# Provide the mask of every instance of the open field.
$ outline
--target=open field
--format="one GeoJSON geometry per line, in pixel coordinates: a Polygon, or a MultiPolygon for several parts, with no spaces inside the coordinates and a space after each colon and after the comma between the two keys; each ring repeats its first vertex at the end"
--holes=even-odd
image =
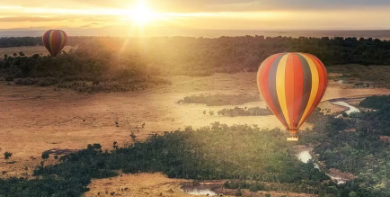
{"type": "MultiPolygon", "coordinates": [[[[218,116],[216,112],[224,108],[243,107],[260,107],[265,108],[265,104],[262,100],[233,106],[208,106],[200,104],[181,104],[177,102],[187,96],[205,94],[246,94],[251,95],[258,94],[256,83],[256,73],[238,73],[236,74],[216,74],[212,76],[200,77],[174,76],[170,78],[172,85],[144,90],[137,92],[84,94],[65,89],[54,91],[52,87],[39,87],[8,85],[4,82],[0,82],[0,112],[1,116],[0,133],[0,139],[1,155],[6,151],[14,153],[10,161],[17,161],[13,164],[5,164],[4,158],[0,159],[0,171],[7,171],[4,177],[15,176],[22,176],[25,171],[25,166],[29,167],[28,173],[39,164],[42,152],[53,149],[61,150],[66,149],[76,150],[85,148],[87,144],[98,143],[102,144],[103,149],[110,149],[114,140],[121,146],[131,143],[130,133],[134,132],[138,140],[146,139],[151,133],[169,131],[188,126],[195,128],[207,126],[216,121],[229,125],[240,124],[257,124],[261,128],[284,128],[274,116],[260,116],[232,117],[218,116]],[[215,112],[214,116],[202,114],[204,110],[215,112]]],[[[91,186],[92,190],[84,196],[92,196],[103,191],[100,184],[105,184],[112,190],[120,187],[122,182],[140,183],[141,185],[133,185],[132,192],[136,192],[141,188],[147,188],[154,187],[153,191],[142,190],[142,196],[153,196],[158,193],[163,193],[171,187],[176,194],[179,181],[163,178],[159,175],[122,175],[125,177],[119,177],[94,181],[91,186]],[[136,179],[143,176],[148,176],[144,179],[157,179],[156,185],[141,186],[142,181],[136,179]]],[[[344,110],[342,107],[333,105],[325,100],[348,97],[361,97],[373,95],[390,94],[390,90],[376,88],[350,89],[350,84],[341,84],[330,79],[328,88],[320,107],[332,109],[332,112],[344,110]]],[[[52,156],[47,163],[54,163],[55,161],[52,156]]],[[[305,124],[302,129],[312,127],[308,124],[305,124]]]]}

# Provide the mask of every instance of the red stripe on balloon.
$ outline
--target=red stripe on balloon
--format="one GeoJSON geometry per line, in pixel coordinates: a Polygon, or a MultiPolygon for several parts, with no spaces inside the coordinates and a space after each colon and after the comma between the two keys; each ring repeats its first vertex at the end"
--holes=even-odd
{"type": "Polygon", "coordinates": [[[294,53],[292,54],[293,58],[292,59],[294,79],[293,82],[294,85],[293,90],[294,94],[293,98],[294,102],[292,105],[293,105],[293,117],[294,127],[298,126],[299,122],[301,105],[302,105],[303,92],[304,88],[304,78],[302,65],[299,57],[294,53]]]}

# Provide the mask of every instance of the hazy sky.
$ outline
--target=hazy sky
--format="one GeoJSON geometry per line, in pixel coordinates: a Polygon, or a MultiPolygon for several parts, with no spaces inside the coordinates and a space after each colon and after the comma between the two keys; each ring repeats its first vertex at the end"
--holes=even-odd
{"type": "Polygon", "coordinates": [[[265,0],[145,0],[140,9],[140,0],[0,0],[0,29],[25,28],[59,28],[63,27],[78,28],[85,28],[114,26],[133,27],[136,23],[140,26],[149,27],[164,27],[210,29],[256,29],[263,30],[328,29],[334,30],[341,29],[351,30],[356,29],[360,30],[367,29],[390,29],[390,0],[265,0]]]}

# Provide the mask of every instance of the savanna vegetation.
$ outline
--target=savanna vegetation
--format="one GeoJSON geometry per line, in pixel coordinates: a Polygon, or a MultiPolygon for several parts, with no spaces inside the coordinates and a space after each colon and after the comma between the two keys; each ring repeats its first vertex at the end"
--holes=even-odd
{"type": "Polygon", "coordinates": [[[368,111],[342,118],[336,118],[319,114],[317,110],[316,115],[320,118],[312,118],[311,120],[315,125],[311,132],[307,132],[300,138],[300,143],[311,143],[316,145],[313,151],[319,155],[318,159],[326,164],[327,168],[335,168],[343,171],[352,173],[358,177],[341,187],[352,191],[348,193],[338,192],[330,196],[346,196],[377,197],[390,195],[389,185],[390,171],[390,145],[387,137],[390,136],[390,96],[373,96],[362,101],[360,105],[367,108],[376,109],[376,111],[368,111]]]}
{"type": "MultiPolygon", "coordinates": [[[[0,62],[0,77],[11,81],[17,78],[22,78],[17,84],[39,83],[43,85],[59,83],[63,80],[72,82],[60,86],[69,88],[80,87],[89,91],[96,91],[110,89],[121,91],[141,89],[146,89],[150,80],[154,83],[160,83],[158,76],[176,74],[194,76],[212,75],[214,73],[229,73],[251,71],[257,71],[259,64],[266,58],[272,54],[289,51],[307,52],[316,55],[327,65],[339,65],[333,67],[342,68],[346,64],[375,65],[390,65],[390,42],[385,40],[348,38],[305,38],[249,36],[240,37],[200,38],[183,37],[161,38],[125,38],[103,37],[69,37],[69,44],[79,48],[60,54],[57,58],[53,58],[36,54],[30,57],[25,57],[23,53],[5,55],[0,62]],[[80,83],[79,80],[92,83],[80,83]],[[52,78],[46,80],[39,78],[52,78]],[[96,84],[103,81],[102,85],[96,84]]],[[[40,38],[0,38],[0,47],[42,45],[40,38]]],[[[387,80],[388,77],[373,77],[375,81],[387,80]]],[[[356,76],[365,79],[362,75],[356,74],[356,76]]]]}
{"type": "Polygon", "coordinates": [[[389,79],[390,67],[388,66],[371,66],[353,65],[335,65],[327,67],[328,72],[336,73],[340,73],[343,75],[339,77],[329,77],[329,79],[338,80],[343,80],[343,83],[350,84],[357,88],[390,88],[390,77],[389,79]]]}
{"type": "Polygon", "coordinates": [[[0,196],[81,196],[86,190],[92,178],[104,178],[117,176],[119,171],[126,173],[149,172],[162,172],[173,178],[181,178],[199,180],[231,179],[225,186],[229,188],[246,189],[254,191],[289,191],[316,194],[322,197],[349,197],[353,196],[366,197],[384,197],[390,195],[388,185],[390,166],[389,160],[390,153],[388,141],[382,140],[382,136],[389,136],[388,130],[389,122],[389,106],[388,97],[369,97],[360,105],[377,110],[340,118],[336,118],[323,114],[317,109],[308,121],[314,124],[314,128],[303,132],[298,144],[311,144],[315,146],[313,151],[319,155],[318,159],[326,164],[327,168],[335,168],[355,174],[357,178],[342,185],[338,185],[330,180],[325,174],[314,167],[312,161],[306,164],[299,161],[296,157],[291,144],[286,142],[287,133],[278,129],[271,130],[261,129],[256,126],[239,125],[231,126],[215,123],[210,126],[195,130],[189,127],[182,131],[167,132],[163,135],[154,135],[144,142],[138,142],[126,147],[121,147],[114,142],[112,151],[103,150],[99,144],[88,145],[87,149],[61,157],[60,162],[54,165],[44,165],[44,161],[51,155],[42,155],[43,161],[34,171],[34,177],[24,178],[13,178],[0,180],[0,196]],[[351,128],[356,128],[356,131],[346,131],[351,128]]]}
{"type": "Polygon", "coordinates": [[[199,95],[195,95],[187,96],[182,99],[178,101],[178,103],[191,104],[191,103],[196,104],[206,104],[206,106],[214,106],[233,105],[237,105],[244,104],[250,102],[259,101],[259,98],[260,99],[258,95],[240,94],[233,94],[229,95],[225,94],[217,94],[209,95],[211,94],[204,95],[206,94],[201,94],[199,95]]]}
{"type": "Polygon", "coordinates": [[[183,131],[166,132],[163,136],[153,135],[145,142],[119,148],[116,143],[113,151],[104,151],[99,144],[89,145],[87,149],[60,158],[60,163],[47,166],[43,165],[37,166],[34,172],[35,179],[15,178],[1,180],[0,189],[0,195],[9,196],[77,196],[88,190],[87,186],[92,178],[104,178],[116,176],[119,169],[126,173],[149,172],[163,172],[173,178],[182,178],[199,180],[224,179],[254,180],[284,184],[295,185],[297,191],[306,192],[308,188],[321,186],[324,180],[330,179],[323,173],[314,168],[312,164],[304,164],[297,159],[290,146],[285,142],[286,134],[279,130],[265,130],[244,125],[240,126],[229,126],[216,123],[209,127],[205,127],[198,130],[187,128],[183,131]]]}

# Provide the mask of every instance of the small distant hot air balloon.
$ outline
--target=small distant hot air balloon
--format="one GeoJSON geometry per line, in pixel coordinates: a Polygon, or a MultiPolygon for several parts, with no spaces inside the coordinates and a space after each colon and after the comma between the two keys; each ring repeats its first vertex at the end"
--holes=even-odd
{"type": "Polygon", "coordinates": [[[318,58],[310,54],[304,53],[280,53],[269,57],[260,65],[257,76],[258,87],[262,96],[268,107],[286,128],[291,133],[291,138],[288,138],[289,141],[297,141],[297,131],[315,109],[321,100],[327,87],[327,73],[324,65],[318,58]]]}
{"type": "Polygon", "coordinates": [[[43,44],[50,53],[51,55],[55,57],[56,56],[59,54],[66,44],[67,40],[67,35],[64,31],[60,30],[48,30],[43,36],[42,38],[43,44]]]}

